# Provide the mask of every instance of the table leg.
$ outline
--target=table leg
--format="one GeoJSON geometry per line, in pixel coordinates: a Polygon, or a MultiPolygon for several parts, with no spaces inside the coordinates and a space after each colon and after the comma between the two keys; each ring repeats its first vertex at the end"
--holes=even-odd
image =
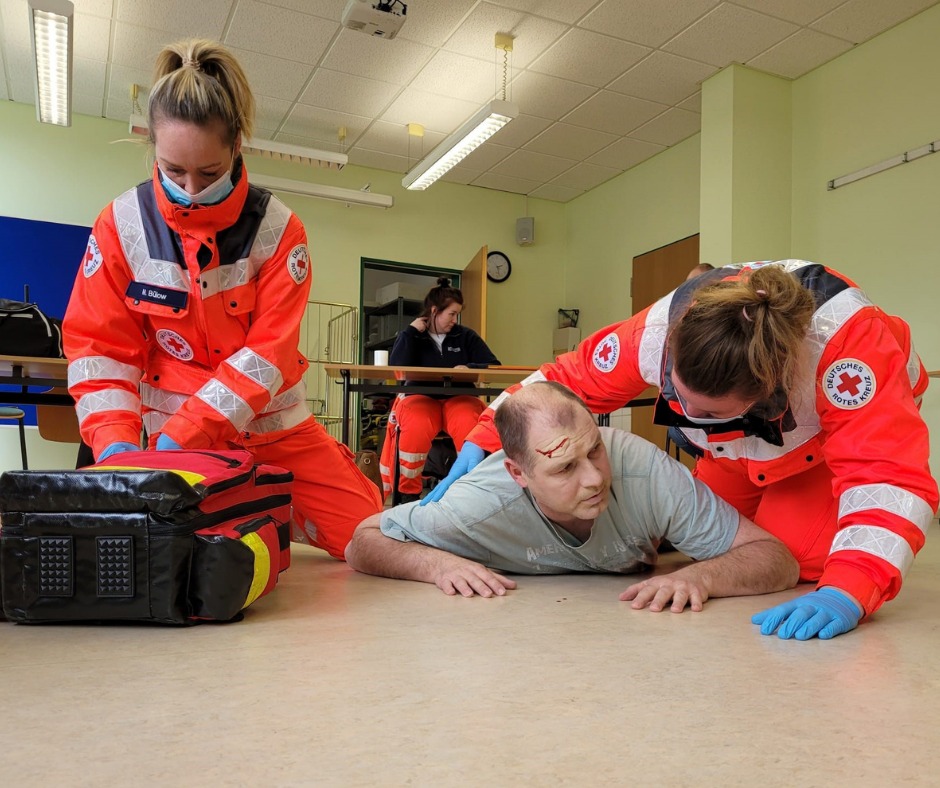
{"type": "Polygon", "coordinates": [[[350,375],[349,370],[341,370],[341,374],[343,390],[342,427],[342,441],[348,448],[349,444],[349,429],[350,393],[350,375]]]}

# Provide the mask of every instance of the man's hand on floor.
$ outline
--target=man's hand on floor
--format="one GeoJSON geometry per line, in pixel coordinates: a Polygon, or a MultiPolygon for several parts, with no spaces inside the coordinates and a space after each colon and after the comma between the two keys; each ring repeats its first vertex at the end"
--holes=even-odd
{"type": "Polygon", "coordinates": [[[622,601],[631,601],[631,607],[638,610],[648,607],[653,612],[659,612],[668,607],[673,613],[680,613],[689,605],[694,612],[701,611],[708,598],[707,589],[701,584],[671,574],[653,577],[630,586],[618,597],[622,601]]]}
{"type": "Polygon", "coordinates": [[[447,595],[460,595],[467,597],[478,595],[484,597],[500,596],[505,595],[506,591],[515,589],[517,585],[515,581],[497,573],[478,563],[449,554],[445,554],[435,578],[435,584],[447,595]]]}

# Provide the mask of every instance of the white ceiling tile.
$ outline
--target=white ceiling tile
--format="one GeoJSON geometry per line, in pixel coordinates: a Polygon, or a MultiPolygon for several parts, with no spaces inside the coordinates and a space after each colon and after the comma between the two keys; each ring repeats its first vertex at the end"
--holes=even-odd
{"type": "Polygon", "coordinates": [[[72,0],[76,14],[88,14],[108,18],[110,18],[114,10],[116,3],[111,0],[72,0]]]}
{"type": "Polygon", "coordinates": [[[268,4],[321,17],[339,22],[348,0],[262,0],[268,4]]]}
{"type": "Polygon", "coordinates": [[[318,68],[315,72],[313,78],[300,99],[301,103],[361,116],[374,117],[384,109],[401,90],[400,86],[339,72],[318,68]]]}
{"type": "Polygon", "coordinates": [[[304,63],[317,65],[329,44],[340,28],[338,23],[318,17],[250,0],[239,0],[225,37],[225,43],[232,46],[304,63]]]}
{"type": "Polygon", "coordinates": [[[488,142],[479,147],[465,158],[461,163],[466,169],[481,172],[488,170],[506,158],[514,149],[510,147],[502,146],[493,142],[488,142]]]}
{"type": "Polygon", "coordinates": [[[106,63],[108,59],[110,40],[110,33],[111,23],[109,19],[100,17],[76,13],[74,21],[74,56],[100,61],[106,63]]]}
{"type": "Polygon", "coordinates": [[[176,39],[196,37],[220,40],[233,5],[232,0],[200,0],[196,3],[189,0],[161,0],[157,3],[150,0],[117,0],[116,18],[120,21],[141,27],[169,32],[176,39]]]}
{"type": "Polygon", "coordinates": [[[763,51],[779,42],[796,31],[797,27],[791,23],[727,3],[723,3],[665,45],[663,49],[689,58],[714,65],[720,68],[734,62],[744,63],[763,51]]]}
{"type": "Polygon", "coordinates": [[[620,170],[626,170],[664,150],[665,146],[646,142],[630,138],[624,137],[588,159],[588,163],[620,170]]]}
{"type": "Polygon", "coordinates": [[[302,136],[320,142],[338,144],[338,134],[341,127],[346,127],[347,141],[354,142],[365,130],[371,122],[369,118],[298,104],[292,108],[281,129],[282,134],[302,136]]]}
{"type": "Polygon", "coordinates": [[[97,96],[98,109],[94,114],[100,117],[105,86],[107,65],[101,61],[75,57],[73,63],[74,67],[73,84],[73,95],[79,93],[97,96]]]}
{"type": "Polygon", "coordinates": [[[513,68],[525,68],[557,40],[566,30],[564,25],[538,17],[525,15],[520,12],[486,3],[480,3],[445,44],[445,49],[473,57],[487,60],[501,70],[504,60],[503,52],[495,48],[495,35],[498,32],[514,35],[513,49],[509,56],[510,63],[513,68]]]}
{"type": "Polygon", "coordinates": [[[852,48],[852,44],[847,41],[808,29],[802,28],[795,34],[769,50],[748,61],[748,65],[779,76],[795,79],[852,48]]]}
{"type": "Polygon", "coordinates": [[[496,73],[492,63],[453,52],[438,51],[412,82],[410,87],[430,93],[458,98],[480,104],[487,103],[497,92],[496,73]]]}
{"type": "Polygon", "coordinates": [[[608,86],[607,89],[632,96],[671,105],[675,105],[699,90],[701,82],[716,72],[716,67],[660,51],[655,51],[650,55],[608,86]]]}
{"type": "Polygon", "coordinates": [[[701,89],[688,98],[676,105],[680,108],[695,112],[701,113],[702,109],[702,98],[701,89]]]}
{"type": "Polygon", "coordinates": [[[657,47],[675,36],[703,15],[718,5],[720,0],[605,0],[580,22],[578,26],[648,46],[657,47]]]}
{"type": "Polygon", "coordinates": [[[156,57],[164,47],[175,42],[180,37],[169,31],[163,31],[146,28],[118,21],[113,24],[114,36],[111,58],[113,63],[147,73],[148,77],[145,84],[149,86],[156,57]]]}
{"type": "Polygon", "coordinates": [[[290,101],[296,100],[313,70],[312,66],[274,57],[264,54],[230,47],[245,71],[252,89],[255,93],[290,101]]]}
{"type": "Polygon", "coordinates": [[[622,170],[589,164],[581,162],[551,181],[552,184],[587,191],[608,180],[620,174],[622,170]]]}
{"type": "Polygon", "coordinates": [[[102,100],[103,92],[100,90],[92,95],[77,91],[73,84],[72,107],[73,113],[97,117],[102,117],[102,100]]]}
{"type": "Polygon", "coordinates": [[[521,147],[531,139],[551,125],[551,120],[522,114],[505,126],[498,132],[500,144],[513,147],[521,147]]]}
{"type": "Polygon", "coordinates": [[[566,80],[526,71],[513,81],[511,88],[511,100],[519,106],[521,112],[539,117],[556,120],[561,118],[597,91],[594,88],[566,80]]]}
{"type": "Polygon", "coordinates": [[[599,91],[578,108],[564,117],[564,122],[623,136],[669,108],[665,105],[627,96],[609,91],[599,91]]]}
{"type": "Polygon", "coordinates": [[[541,181],[535,181],[493,173],[484,173],[473,181],[472,185],[513,193],[526,194],[541,184],[541,181]]]}
{"type": "Polygon", "coordinates": [[[545,184],[530,192],[528,196],[565,203],[585,192],[555,184],[545,184]]]}
{"type": "Polygon", "coordinates": [[[392,123],[403,125],[410,123],[419,123],[428,129],[449,134],[481,108],[477,103],[427,93],[408,88],[404,91],[382,115],[380,119],[392,123]]]}
{"type": "Polygon", "coordinates": [[[131,104],[130,91],[133,84],[143,87],[144,91],[139,94],[138,102],[142,111],[146,113],[147,101],[147,96],[151,75],[149,71],[140,70],[117,64],[112,64],[108,81],[107,112],[107,117],[124,121],[128,119],[131,104]],[[110,107],[113,101],[121,107],[127,107],[128,111],[123,111],[117,116],[111,114],[110,107]]]}
{"type": "Polygon", "coordinates": [[[494,4],[559,21],[569,24],[573,24],[595,4],[598,0],[489,0],[494,4]]]}
{"type": "Polygon", "coordinates": [[[582,161],[616,140],[617,136],[596,130],[584,128],[564,123],[556,123],[524,146],[524,149],[546,154],[582,161]]]}
{"type": "Polygon", "coordinates": [[[850,0],[810,25],[817,30],[856,43],[860,43],[913,16],[928,7],[935,5],[936,0],[891,0],[887,3],[882,0],[850,0]]]}
{"type": "Polygon", "coordinates": [[[482,173],[461,167],[454,167],[442,176],[440,180],[463,184],[469,184],[482,173]]]}
{"type": "Polygon", "coordinates": [[[806,25],[822,16],[846,1],[844,0],[733,0],[736,4],[801,25],[806,25]]]}
{"type": "Polygon", "coordinates": [[[649,48],[585,30],[571,29],[544,54],[532,63],[531,70],[600,87],[619,76],[649,53],[649,48]]]}
{"type": "Polygon", "coordinates": [[[491,169],[493,173],[540,182],[551,179],[572,167],[576,162],[570,159],[551,156],[522,149],[512,153],[491,169]]]}
{"type": "Polygon", "coordinates": [[[410,0],[406,21],[398,35],[398,39],[403,38],[437,48],[442,46],[471,10],[473,4],[464,0],[410,0]]]}
{"type": "Polygon", "coordinates": [[[365,77],[404,85],[417,74],[433,53],[433,49],[422,44],[396,38],[390,41],[349,30],[343,29],[321,65],[332,70],[343,71],[365,77]]]}
{"type": "Polygon", "coordinates": [[[701,127],[701,115],[676,108],[671,108],[650,122],[631,132],[631,137],[645,141],[668,146],[674,145],[700,131],[701,127]]]}
{"type": "Polygon", "coordinates": [[[362,149],[358,146],[349,152],[349,163],[361,166],[401,173],[407,172],[409,168],[408,158],[376,151],[362,149]]]}
{"type": "MultiPolygon", "coordinates": [[[[262,130],[274,132],[279,129],[284,122],[293,105],[291,102],[276,98],[256,94],[256,126],[255,130],[256,134],[262,130]]],[[[258,136],[271,136],[260,134],[258,136]]]]}
{"type": "Polygon", "coordinates": [[[406,158],[416,162],[429,152],[447,136],[441,133],[425,130],[423,138],[409,136],[406,125],[376,121],[369,128],[356,142],[356,148],[361,147],[372,151],[390,154],[406,158]]]}

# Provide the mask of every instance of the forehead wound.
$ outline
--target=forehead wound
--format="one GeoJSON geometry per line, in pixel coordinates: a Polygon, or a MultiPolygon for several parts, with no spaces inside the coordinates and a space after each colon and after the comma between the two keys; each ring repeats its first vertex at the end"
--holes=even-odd
{"type": "Polygon", "coordinates": [[[535,452],[550,459],[557,457],[563,456],[572,443],[569,437],[564,437],[560,438],[554,437],[552,439],[543,443],[542,445],[533,447],[535,452]]]}

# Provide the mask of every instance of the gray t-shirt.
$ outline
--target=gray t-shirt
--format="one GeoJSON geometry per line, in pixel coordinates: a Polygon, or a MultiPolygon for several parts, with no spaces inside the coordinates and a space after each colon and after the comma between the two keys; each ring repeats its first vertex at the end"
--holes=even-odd
{"type": "Polygon", "coordinates": [[[481,563],[495,570],[525,574],[579,572],[633,573],[656,563],[658,542],[666,538],[685,555],[701,560],[727,552],[736,535],[739,513],[693,477],[687,468],[650,443],[622,430],[604,428],[600,431],[610,459],[612,480],[609,506],[596,520],[588,540],[582,543],[542,514],[528,492],[517,484],[505,469],[502,450],[485,459],[469,474],[455,482],[440,501],[422,507],[416,502],[384,511],[381,517],[381,533],[400,541],[416,541],[481,563]]]}

